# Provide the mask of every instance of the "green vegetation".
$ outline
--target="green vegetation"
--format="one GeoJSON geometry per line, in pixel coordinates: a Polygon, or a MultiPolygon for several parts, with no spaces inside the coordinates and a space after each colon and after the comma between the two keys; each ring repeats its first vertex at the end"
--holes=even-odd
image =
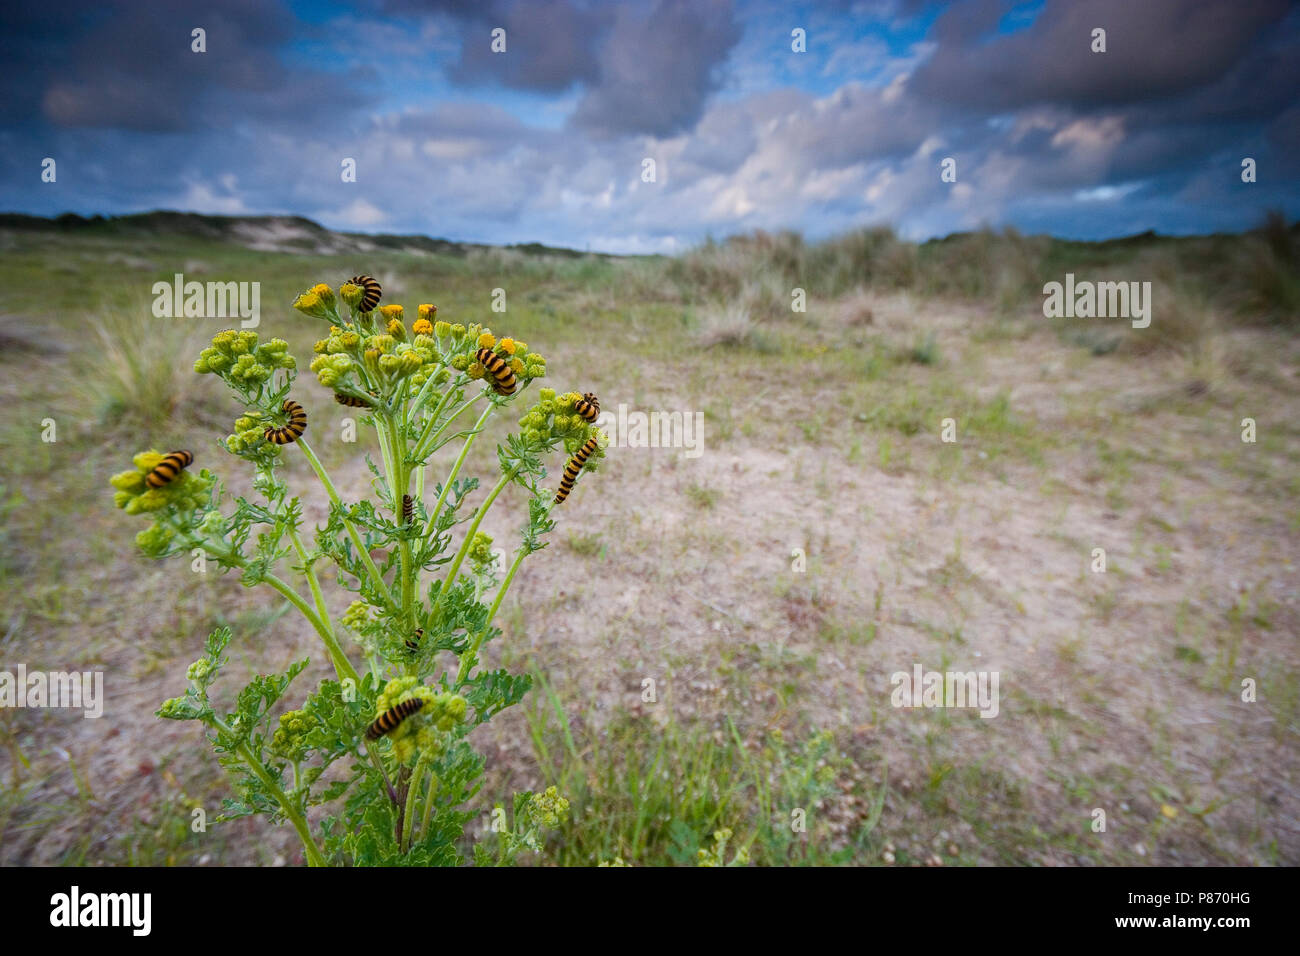
{"type": "MultiPolygon", "coordinates": [[[[704,411],[707,453],[691,461],[673,449],[621,450],[561,507],[553,547],[526,563],[494,619],[502,639],[482,646],[484,668],[532,676],[535,689],[470,738],[486,768],[456,853],[503,850],[489,828],[495,807],[521,814],[506,855],[528,865],[751,863],[910,865],[1300,862],[1291,796],[1270,793],[1241,768],[1273,760],[1292,772],[1300,723],[1300,677],[1288,642],[1299,624],[1286,584],[1300,556],[1297,253],[1299,232],[1274,220],[1248,236],[1138,237],[1093,245],[986,231],[915,245],[876,229],[813,244],[791,234],[738,236],[673,258],[618,259],[524,245],[500,250],[415,237],[342,237],[306,223],[159,214],[114,221],[0,221],[8,281],[0,354],[8,413],[0,428],[0,657],[37,669],[103,669],[115,706],[96,722],[62,712],[0,709],[0,860],[6,863],[297,863],[297,838],[245,820],[214,823],[233,788],[197,746],[198,725],[158,721],[141,706],[175,695],[211,632],[232,632],[212,712],[238,713],[237,687],[313,659],[289,690],[310,694],[338,679],[311,626],[281,595],[240,586],[238,574],[191,572],[188,556],[157,564],[132,553],[137,527],[112,510],[105,484],[140,448],[191,448],[200,469],[220,470],[231,499],[259,493],[214,441],[237,416],[221,383],[190,371],[196,352],[238,319],[154,319],[152,283],[186,279],[261,282],[262,342],[278,335],[306,364],[322,328],[289,309],[308,275],[337,285],[361,271],[377,276],[389,303],[428,293],[447,322],[482,323],[544,348],[567,387],[597,392],[604,407],[704,411]],[[1159,304],[1151,328],[1043,319],[1041,287],[1065,275],[1153,281],[1159,304]],[[1004,683],[1000,717],[890,707],[888,675],[917,661],[932,669],[1000,668],[1004,683]],[[513,794],[555,786],[570,808],[537,851],[531,846],[555,806],[515,806],[513,794]],[[1259,421],[1258,444],[1239,441],[1243,417],[1259,421]],[[1089,571],[1091,548],[1107,548],[1107,572],[1089,571]],[[1256,679],[1260,702],[1242,703],[1242,678],[1256,679]],[[1109,832],[1090,830],[1093,808],[1108,810],[1109,832]],[[793,547],[807,552],[807,572],[790,571],[793,547]],[[194,809],[208,811],[207,833],[190,828],[194,809]],[[807,312],[791,311],[793,289],[805,289],[807,312]],[[57,423],[57,442],[40,440],[45,419],[57,423]],[[496,288],[509,298],[505,314],[491,311],[496,288]],[[958,441],[939,439],[949,417],[958,441]]],[[[384,497],[364,457],[386,474],[385,450],[372,430],[342,441],[345,420],[362,417],[303,380],[313,449],[347,501],[384,497]]],[[[314,562],[332,620],[346,613],[357,580],[322,557],[314,562]]],[[[527,490],[508,486],[484,527],[499,538],[528,510],[527,490]]],[[[501,474],[496,448],[510,428],[470,445],[464,474],[501,474]]],[[[290,447],[276,473],[293,489],[315,481],[313,466],[290,447]]],[[[318,508],[294,520],[309,553],[331,514],[318,508]]],[[[349,780],[345,759],[320,778],[320,788],[349,780]]],[[[375,559],[401,564],[400,541],[375,559]]],[[[454,652],[425,671],[455,670],[454,652]]]]}

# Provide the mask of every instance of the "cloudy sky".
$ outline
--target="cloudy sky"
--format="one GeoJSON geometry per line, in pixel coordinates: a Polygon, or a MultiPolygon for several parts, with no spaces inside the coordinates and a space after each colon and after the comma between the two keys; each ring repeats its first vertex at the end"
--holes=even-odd
{"type": "Polygon", "coordinates": [[[610,4],[572,0],[235,0],[231,2],[63,0],[5,9],[0,43],[0,209],[33,213],[120,213],[162,208],[229,214],[295,213],[338,229],[421,234],[495,243],[535,241],[612,252],[676,252],[702,239],[756,229],[794,228],[813,238],[884,222],[911,239],[987,225],[1094,239],[1149,230],[1180,233],[1249,228],[1271,207],[1300,217],[1300,4],[1283,0],[988,0],[935,4],[917,0],[793,3],[783,0],[653,0],[610,4]],[[1258,182],[1241,182],[1242,158],[1256,159],[1258,182]],[[57,183],[41,183],[43,158],[57,161],[57,183]],[[207,53],[191,52],[193,28],[205,29],[207,53]],[[941,162],[955,159],[957,182],[941,182],[941,162]],[[1090,51],[1096,27],[1106,30],[1106,53],[1090,51]],[[341,182],[342,162],[356,162],[356,183],[341,182]],[[806,53],[792,51],[794,29],[806,31],[806,53]],[[505,29],[505,53],[490,49],[496,28],[505,29]],[[655,161],[655,182],[642,181],[647,157],[655,161]]]}

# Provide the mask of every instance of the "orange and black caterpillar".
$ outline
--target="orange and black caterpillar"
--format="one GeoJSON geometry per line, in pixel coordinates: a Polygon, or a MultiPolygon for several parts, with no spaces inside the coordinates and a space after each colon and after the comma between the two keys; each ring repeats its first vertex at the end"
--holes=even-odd
{"type": "Polygon", "coordinates": [[[151,488],[155,489],[160,488],[175,480],[184,469],[193,462],[194,456],[187,449],[173,452],[164,457],[161,462],[145,476],[145,482],[151,488]]]}
{"type": "Polygon", "coordinates": [[[414,500],[412,496],[408,494],[403,496],[402,509],[402,514],[403,524],[410,524],[414,519],[414,500]]]}
{"type": "Polygon", "coordinates": [[[287,398],[282,405],[282,411],[289,419],[288,425],[278,428],[267,428],[264,435],[266,441],[279,445],[288,444],[298,439],[304,433],[307,423],[307,416],[301,405],[287,398]]]}
{"type": "Polygon", "coordinates": [[[351,283],[363,289],[363,296],[357,307],[360,312],[371,312],[376,308],[382,296],[382,289],[378,281],[368,275],[363,274],[352,278],[351,283]]]}
{"type": "Polygon", "coordinates": [[[514,393],[516,386],[515,376],[508,363],[489,348],[480,348],[476,353],[476,360],[483,365],[493,379],[493,386],[499,394],[508,396],[514,393]]]}
{"type": "Polygon", "coordinates": [[[413,653],[417,651],[424,635],[424,629],[417,627],[414,632],[413,636],[405,639],[404,643],[406,648],[413,653]]]}
{"type": "Polygon", "coordinates": [[[402,723],[405,719],[420,710],[425,704],[425,700],[419,697],[415,697],[399,703],[381,715],[368,726],[365,732],[366,739],[375,740],[389,733],[402,723]]]}
{"type": "Polygon", "coordinates": [[[564,471],[559,490],[554,500],[556,504],[563,502],[572,490],[575,481],[585,462],[598,447],[597,439],[593,437],[588,439],[567,463],[564,471]]]}
{"type": "Polygon", "coordinates": [[[360,398],[342,393],[336,392],[334,394],[335,401],[341,405],[359,408],[369,408],[374,407],[367,401],[360,398]]]}
{"type": "Polygon", "coordinates": [[[600,411],[599,401],[594,393],[589,392],[583,394],[582,398],[576,401],[575,408],[578,414],[585,420],[590,423],[594,423],[598,418],[600,411]]]}

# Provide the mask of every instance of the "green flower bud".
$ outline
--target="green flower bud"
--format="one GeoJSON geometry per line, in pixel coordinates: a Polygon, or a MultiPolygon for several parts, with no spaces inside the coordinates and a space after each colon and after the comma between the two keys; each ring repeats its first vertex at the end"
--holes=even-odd
{"type": "Polygon", "coordinates": [[[321,296],[314,292],[306,292],[297,296],[292,304],[294,308],[303,313],[312,317],[325,319],[329,317],[329,311],[321,296]]]}
{"type": "Polygon", "coordinates": [[[493,539],[487,534],[476,531],[467,554],[473,563],[481,565],[489,564],[493,561],[492,550],[493,539]]]}
{"type": "Polygon", "coordinates": [[[188,667],[186,676],[188,680],[196,682],[202,681],[211,671],[211,666],[208,660],[202,658],[195,661],[188,667]]]}
{"type": "Polygon", "coordinates": [[[280,717],[278,727],[273,735],[270,750],[273,754],[291,760],[301,760],[306,756],[309,750],[307,738],[310,733],[317,725],[317,721],[303,710],[288,711],[280,717]]]}
{"type": "MultiPolygon", "coordinates": [[[[138,463],[136,469],[117,473],[110,480],[110,484],[116,489],[137,494],[146,488],[144,478],[145,474],[161,460],[163,456],[159,455],[156,462],[147,469],[142,469],[138,463]]],[[[144,456],[141,455],[136,456],[137,462],[144,456]]]]}
{"type": "Polygon", "coordinates": [[[138,533],[136,537],[137,544],[146,555],[153,557],[159,557],[165,554],[175,533],[171,529],[155,523],[149,528],[138,533]]]}
{"type": "Polygon", "coordinates": [[[566,817],[570,807],[569,801],[558,794],[556,786],[550,786],[544,793],[533,795],[529,805],[530,815],[535,822],[546,829],[555,829],[566,817]]]}
{"type": "Polygon", "coordinates": [[[357,630],[369,620],[369,607],[364,601],[353,601],[341,618],[341,622],[347,627],[353,630],[357,630]]]}
{"type": "Polygon", "coordinates": [[[437,725],[440,730],[449,731],[456,725],[464,721],[467,711],[467,701],[458,695],[448,695],[442,707],[442,717],[438,720],[437,725]]]}

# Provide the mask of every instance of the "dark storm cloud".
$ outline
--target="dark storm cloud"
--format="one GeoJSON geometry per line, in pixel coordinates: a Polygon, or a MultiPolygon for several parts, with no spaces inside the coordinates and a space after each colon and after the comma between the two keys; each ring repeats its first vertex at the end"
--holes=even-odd
{"type": "Polygon", "coordinates": [[[449,80],[466,86],[499,84],[507,88],[549,93],[580,87],[583,94],[573,118],[575,126],[598,135],[639,134],[667,136],[690,128],[701,116],[708,96],[718,87],[717,72],[741,36],[731,0],[655,0],[651,2],[614,4],[585,3],[574,0],[492,0],[482,3],[390,0],[380,6],[389,13],[444,15],[457,23],[462,42],[460,58],[448,71],[449,80]],[[506,30],[507,48],[504,54],[491,50],[491,31],[499,26],[506,30]]]}
{"type": "Polygon", "coordinates": [[[990,223],[1092,238],[1131,231],[1247,227],[1270,205],[1296,215],[1300,172],[1300,5],[1226,0],[1049,0],[1027,26],[1023,4],[982,0],[939,6],[919,0],[852,0],[818,8],[821,43],[805,57],[784,53],[792,12],[779,0],[734,5],[726,0],[484,0],[480,2],[409,0],[241,0],[210,8],[197,1],[100,3],[71,0],[55,12],[32,4],[7,13],[0,48],[0,209],[120,213],[159,206],[217,213],[299,212],[337,228],[423,233],[497,242],[538,241],[622,252],[676,251],[707,234],[793,227],[813,235],[887,222],[914,239],[990,223]],[[1259,183],[1240,183],[1240,161],[1247,155],[1258,161],[1259,183]],[[1109,53],[1088,51],[1092,27],[1107,28],[1109,53]],[[207,29],[208,54],[190,53],[192,27],[207,29]],[[39,181],[44,157],[58,158],[58,183],[39,181]],[[491,30],[506,28],[508,53],[491,53],[491,30]],[[341,182],[341,158],[355,158],[359,179],[341,182]],[[940,181],[940,162],[955,157],[958,181],[940,181]],[[641,180],[643,157],[659,161],[656,182],[641,180]],[[332,73],[314,69],[315,57],[330,60],[332,73]]]}
{"type": "Polygon", "coordinates": [[[1216,3],[1199,0],[1095,0],[1089,3],[1050,1],[1031,26],[1002,36],[993,30],[1012,4],[991,0],[957,3],[940,15],[931,32],[939,44],[934,56],[918,69],[911,86],[917,95],[977,109],[1002,110],[1047,103],[1085,109],[1143,101],[1188,92],[1223,77],[1254,48],[1263,31],[1280,23],[1288,13],[1288,0],[1255,0],[1249,3],[1216,3]],[[1097,26],[1106,29],[1107,52],[1091,53],[1091,33],[1097,26]]]}
{"type": "Polygon", "coordinates": [[[718,86],[716,71],[741,35],[730,3],[723,0],[659,0],[646,14],[623,6],[600,55],[600,80],[587,91],[573,119],[578,126],[600,133],[644,133],[657,136],[667,136],[692,126],[702,113],[707,96],[718,86]]]}
{"type": "Polygon", "coordinates": [[[356,91],[362,73],[347,80],[317,71],[287,68],[278,57],[281,49],[297,35],[295,18],[281,5],[255,0],[231,0],[216,7],[192,0],[159,3],[136,0],[107,4],[75,1],[57,5],[32,5],[0,33],[0,53],[7,64],[0,82],[0,122],[6,125],[47,123],[60,128],[106,128],[144,132],[180,132],[251,117],[312,121],[362,102],[356,91]],[[206,31],[206,54],[191,51],[191,31],[198,26],[206,31]]]}
{"type": "Polygon", "coordinates": [[[451,70],[451,79],[463,83],[498,82],[508,87],[546,92],[561,92],[580,82],[592,82],[599,78],[598,47],[613,20],[611,8],[580,9],[567,0],[531,0],[527,2],[481,4],[469,12],[459,61],[451,70]],[[491,30],[498,27],[506,30],[507,51],[503,54],[491,52],[491,30]]]}

